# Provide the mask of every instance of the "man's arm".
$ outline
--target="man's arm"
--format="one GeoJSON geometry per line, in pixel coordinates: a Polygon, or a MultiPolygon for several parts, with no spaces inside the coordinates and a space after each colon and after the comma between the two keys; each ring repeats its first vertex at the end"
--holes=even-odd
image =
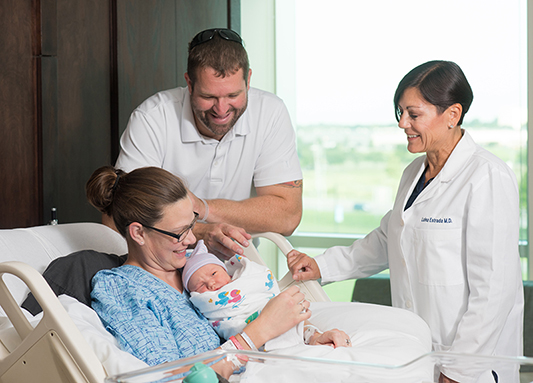
{"type": "MultiPolygon", "coordinates": [[[[224,199],[207,200],[208,208],[207,223],[197,223],[193,231],[197,239],[203,239],[210,251],[223,259],[228,259],[236,254],[242,254],[243,250],[238,244],[245,247],[249,245],[248,240],[252,239],[248,233],[254,233],[270,231],[287,236],[291,235],[300,222],[302,214],[302,180],[298,180],[279,184],[256,188],[257,196],[241,201],[235,201],[224,199]]],[[[194,211],[198,212],[201,219],[206,216],[206,210],[204,203],[189,191],[194,211]]],[[[116,230],[112,217],[102,214],[102,223],[116,230]]]]}
{"type": "Polygon", "coordinates": [[[270,231],[279,233],[285,236],[291,235],[300,223],[302,214],[302,180],[298,180],[279,184],[257,188],[257,196],[241,201],[234,201],[222,199],[216,199],[207,201],[209,206],[209,215],[207,219],[208,222],[226,222],[243,228],[249,232],[261,232],[270,231]]]}
{"type": "MultiPolygon", "coordinates": [[[[229,257],[241,252],[236,244],[231,240],[234,239],[242,245],[247,247],[246,238],[237,228],[241,228],[248,232],[254,233],[270,231],[279,233],[285,236],[291,235],[299,224],[302,216],[302,180],[297,180],[284,183],[256,188],[257,196],[240,201],[235,201],[224,199],[207,200],[208,208],[207,224],[198,224],[194,231],[195,236],[199,239],[204,239],[209,249],[229,257]]],[[[199,214],[200,218],[205,217],[206,211],[204,203],[197,196],[191,195],[194,208],[199,214]]]]}

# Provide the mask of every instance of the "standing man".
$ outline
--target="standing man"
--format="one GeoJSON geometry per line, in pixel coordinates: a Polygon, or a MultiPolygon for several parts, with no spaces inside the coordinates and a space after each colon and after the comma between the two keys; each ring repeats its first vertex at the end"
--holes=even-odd
{"type": "Polygon", "coordinates": [[[230,29],[210,29],[198,33],[189,44],[187,72],[185,76],[187,87],[163,91],[149,98],[135,110],[121,139],[121,149],[116,166],[127,172],[139,167],[150,166],[162,167],[183,179],[189,188],[191,200],[200,220],[194,231],[196,237],[205,241],[210,250],[220,256],[229,257],[243,251],[234,241],[246,247],[250,238],[249,232],[273,231],[288,236],[295,230],[301,220],[302,208],[302,176],[295,144],[295,133],[286,107],[276,95],[250,87],[251,71],[246,51],[239,35],[230,29]]]}

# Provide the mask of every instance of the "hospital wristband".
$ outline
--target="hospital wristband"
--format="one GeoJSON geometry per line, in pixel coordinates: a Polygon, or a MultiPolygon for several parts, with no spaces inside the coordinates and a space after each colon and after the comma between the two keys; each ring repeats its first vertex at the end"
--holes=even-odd
{"type": "Polygon", "coordinates": [[[243,331],[240,334],[244,341],[245,341],[252,351],[258,351],[257,347],[255,345],[248,335],[243,331]]]}
{"type": "Polygon", "coordinates": [[[207,223],[207,219],[209,214],[209,206],[206,201],[206,200],[202,199],[204,198],[197,197],[203,202],[204,206],[204,214],[203,218],[198,221],[198,222],[203,223],[207,223]]]}
{"type": "Polygon", "coordinates": [[[315,333],[319,332],[318,328],[312,325],[305,325],[304,328],[304,343],[307,345],[309,345],[312,337],[315,333]]]}
{"type": "Polygon", "coordinates": [[[232,336],[228,339],[231,341],[232,341],[236,348],[236,349],[243,350],[244,350],[244,349],[240,343],[235,337],[236,336],[232,336]]]}

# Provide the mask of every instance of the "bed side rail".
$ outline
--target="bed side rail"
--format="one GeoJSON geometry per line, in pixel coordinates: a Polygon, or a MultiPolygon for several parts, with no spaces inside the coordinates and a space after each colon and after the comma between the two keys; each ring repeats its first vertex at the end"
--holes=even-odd
{"type": "MultiPolygon", "coordinates": [[[[294,285],[299,286],[301,291],[306,295],[306,299],[312,302],[327,302],[331,300],[317,281],[294,281],[290,272],[288,272],[285,276],[278,281],[281,292],[294,285]]],[[[264,238],[273,242],[281,251],[286,256],[293,248],[286,238],[279,234],[270,232],[265,232],[263,233],[252,234],[252,238],[264,238]]],[[[256,262],[267,266],[255,246],[252,244],[244,249],[244,255],[256,262]]]]}
{"type": "Polygon", "coordinates": [[[0,263],[0,303],[22,342],[8,354],[3,356],[0,360],[0,381],[8,383],[22,381],[103,383],[106,375],[102,365],[43,277],[32,267],[22,262],[12,261],[0,263]],[[4,274],[11,274],[21,279],[29,288],[43,309],[43,317],[34,328],[28,320],[16,302],[3,279],[4,274]]]}

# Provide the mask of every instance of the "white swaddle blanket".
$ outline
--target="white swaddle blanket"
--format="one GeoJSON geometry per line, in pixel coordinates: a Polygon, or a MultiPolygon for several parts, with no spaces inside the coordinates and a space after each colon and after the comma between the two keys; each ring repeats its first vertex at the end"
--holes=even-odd
{"type": "MultiPolygon", "coordinates": [[[[232,277],[232,281],[217,291],[208,291],[203,293],[191,292],[191,301],[209,321],[220,336],[226,339],[242,331],[244,327],[256,318],[268,301],[280,292],[278,285],[271,271],[266,267],[254,262],[243,256],[236,255],[225,263],[228,273],[232,277]]],[[[303,343],[303,325],[301,324],[278,337],[266,343],[265,350],[270,350],[292,346],[299,343],[303,343]]]]}

